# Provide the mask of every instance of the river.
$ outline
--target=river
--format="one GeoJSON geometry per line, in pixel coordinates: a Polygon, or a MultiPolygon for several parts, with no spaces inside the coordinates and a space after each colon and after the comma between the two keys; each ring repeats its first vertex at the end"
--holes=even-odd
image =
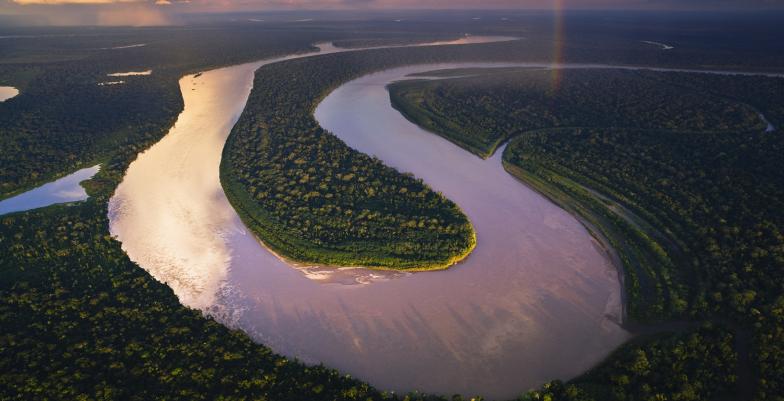
{"type": "MultiPolygon", "coordinates": [[[[434,66],[392,70],[347,83],[327,97],[315,113],[320,122],[353,147],[379,156],[384,162],[418,176],[456,202],[469,215],[478,233],[478,248],[462,263],[446,271],[411,274],[368,270],[291,266],[267,251],[245,227],[227,201],[218,180],[221,151],[249,96],[255,71],[265,64],[314,54],[304,54],[222,68],[184,77],[179,81],[186,107],[168,134],[131,164],[109,205],[110,229],[130,258],[156,278],[170,286],[183,304],[202,310],[228,326],[239,328],[275,351],[311,363],[323,362],[385,390],[480,394],[494,398],[509,398],[551,379],[574,377],[597,362],[630,336],[618,326],[621,311],[619,278],[600,247],[573,217],[504,173],[499,155],[484,161],[409,123],[390,107],[384,84],[409,72],[438,68],[434,66]]],[[[323,45],[321,54],[349,50],[323,45]]],[[[609,68],[614,66],[576,65],[565,68],[609,68]]],[[[500,40],[470,37],[471,43],[500,40]]],[[[550,64],[532,63],[524,66],[546,67],[550,64]]]]}
{"type": "Polygon", "coordinates": [[[385,85],[411,74],[439,69],[506,66],[486,63],[425,65],[392,69],[366,76],[343,85],[324,99],[314,113],[321,126],[332,132],[354,149],[376,156],[398,170],[412,173],[459,205],[471,220],[477,233],[477,247],[467,260],[443,274],[416,275],[386,285],[395,288],[390,295],[405,298],[406,306],[385,312],[395,320],[406,321],[395,314],[415,305],[419,324],[425,324],[437,339],[436,344],[425,345],[416,359],[435,373],[427,379],[454,375],[453,391],[478,390],[489,397],[511,397],[523,390],[555,378],[568,379],[588,369],[627,338],[628,334],[618,326],[621,308],[617,273],[600,247],[573,217],[515,179],[504,170],[501,162],[502,148],[485,161],[446,140],[417,127],[392,108],[385,85]]]}

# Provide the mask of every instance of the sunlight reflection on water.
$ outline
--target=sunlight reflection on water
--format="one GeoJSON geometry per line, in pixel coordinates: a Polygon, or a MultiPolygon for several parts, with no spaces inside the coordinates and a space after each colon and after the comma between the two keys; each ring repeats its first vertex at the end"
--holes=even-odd
{"type": "Polygon", "coordinates": [[[313,363],[322,362],[385,389],[472,394],[480,393],[493,397],[510,397],[553,378],[567,378],[582,372],[628,337],[614,322],[620,317],[620,289],[615,271],[574,218],[520,184],[503,171],[498,156],[484,161],[433,135],[422,132],[390,108],[384,84],[402,71],[375,74],[345,85],[326,98],[317,111],[319,121],[352,146],[377,156],[394,167],[413,172],[462,206],[477,228],[479,245],[464,263],[442,272],[414,274],[357,269],[291,266],[263,248],[242,224],[223,194],[218,175],[221,152],[227,135],[241,113],[252,85],[254,71],[267,62],[259,62],[205,72],[201,76],[185,76],[180,82],[186,106],[170,133],[132,163],[110,203],[111,230],[131,259],[172,288],[183,304],[205,311],[229,326],[237,327],[281,353],[313,363]]]}

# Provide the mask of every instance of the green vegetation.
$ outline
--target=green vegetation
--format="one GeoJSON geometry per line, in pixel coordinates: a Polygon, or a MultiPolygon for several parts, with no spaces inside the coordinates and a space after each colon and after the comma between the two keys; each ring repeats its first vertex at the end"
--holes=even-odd
{"type": "Polygon", "coordinates": [[[444,401],[448,398],[415,393],[401,396],[379,391],[356,379],[322,366],[309,366],[276,354],[263,345],[255,343],[244,332],[229,329],[198,311],[182,306],[170,288],[152,277],[129,260],[119,243],[109,236],[106,203],[128,164],[136,155],[135,148],[129,147],[114,156],[94,179],[85,183],[92,198],[83,202],[0,216],[0,347],[0,400],[24,399],[233,400],[417,400],[444,401]]]}
{"type": "MultiPolygon", "coordinates": [[[[424,270],[445,268],[466,256],[475,246],[475,235],[469,221],[454,204],[426,187],[421,181],[385,166],[379,161],[351,149],[334,136],[320,128],[311,114],[320,100],[335,86],[354,77],[386,67],[405,63],[409,54],[412,60],[426,60],[438,54],[398,49],[374,51],[372,56],[346,54],[299,60],[265,66],[256,77],[253,91],[243,114],[226,143],[221,168],[221,180],[227,196],[246,224],[271,248],[285,257],[306,263],[424,270]]],[[[443,56],[459,57],[460,53],[442,51],[443,56]]]]}
{"type": "Polygon", "coordinates": [[[311,367],[275,354],[240,332],[230,330],[199,312],[182,306],[170,288],[156,280],[128,259],[118,242],[109,236],[106,203],[139,149],[153,144],[154,139],[117,149],[93,180],[85,182],[91,199],[81,203],[55,206],[22,213],[0,216],[0,382],[0,399],[121,399],[138,400],[161,399],[245,399],[294,400],[315,399],[378,400],[390,397],[356,380],[320,366],[311,367]]]}
{"type": "Polygon", "coordinates": [[[686,290],[678,276],[682,273],[676,268],[673,258],[679,256],[679,248],[667,237],[622,204],[573,179],[540,169],[533,171],[515,162],[504,161],[504,166],[507,171],[531,187],[557,203],[566,210],[580,217],[583,223],[604,243],[616,252],[624,268],[623,283],[626,301],[625,311],[628,316],[639,321],[655,321],[672,314],[683,314],[686,306],[685,295],[686,290]],[[671,253],[663,247],[671,244],[671,253]]]}
{"type": "MultiPolygon", "coordinates": [[[[783,223],[779,205],[784,196],[780,153],[784,148],[781,136],[762,133],[713,134],[707,133],[686,135],[667,131],[652,132],[612,129],[591,129],[527,134],[513,140],[505,155],[506,161],[536,177],[536,182],[565,191],[569,191],[569,182],[599,183],[613,200],[634,211],[645,212],[658,227],[661,222],[674,222],[665,226],[676,240],[684,257],[674,259],[675,274],[666,277],[679,285],[684,312],[693,316],[727,316],[755,330],[755,367],[760,375],[758,384],[762,393],[771,396],[779,392],[783,372],[769,361],[773,355],[781,355],[780,311],[782,283],[778,275],[784,262],[784,237],[781,233],[783,223]]],[[[577,195],[572,200],[581,203],[590,197],[577,195]]]]}
{"type": "MultiPolygon", "coordinates": [[[[118,243],[109,236],[106,203],[131,160],[144,149],[156,142],[169,129],[181,107],[176,73],[158,69],[149,77],[129,77],[125,87],[96,87],[106,72],[134,70],[135,66],[100,66],[101,62],[119,63],[141,57],[140,53],[109,59],[89,58],[63,65],[55,52],[45,61],[27,54],[25,64],[34,58],[42,61],[36,66],[11,62],[0,67],[3,79],[27,92],[0,106],[0,120],[6,123],[1,165],[4,197],[51,175],[61,175],[98,157],[103,163],[101,173],[85,184],[92,198],[85,202],[0,216],[0,391],[1,399],[165,399],[376,400],[397,398],[325,367],[304,365],[275,354],[242,333],[228,329],[199,312],[181,306],[173,292],[129,260],[118,243]],[[67,77],[70,70],[74,80],[58,82],[57,77],[67,77]],[[106,115],[115,115],[119,121],[104,121],[106,115]],[[104,96],[98,89],[114,91],[104,96]],[[38,131],[42,126],[53,131],[38,131]],[[156,105],[164,108],[154,113],[156,105]]],[[[192,62],[185,68],[193,72],[222,60],[215,52],[198,64],[192,62]]],[[[108,38],[80,42],[83,47],[103,47],[108,38]]],[[[409,399],[441,399],[435,397],[414,395],[409,399]]],[[[13,47],[17,41],[2,41],[2,45],[13,47]]],[[[7,57],[23,57],[13,51],[7,57]]],[[[268,56],[277,50],[265,50],[268,56]]]]}
{"type": "Polygon", "coordinates": [[[184,74],[212,67],[308,50],[314,36],[271,34],[262,36],[242,30],[175,32],[146,31],[136,35],[111,30],[111,35],[84,36],[76,40],[69,38],[26,38],[1,41],[0,46],[0,83],[18,86],[21,91],[20,95],[0,105],[0,185],[0,200],[75,170],[107,160],[119,147],[132,146],[162,137],[173,123],[183,106],[178,80],[184,74]],[[105,74],[153,69],[152,75],[111,78],[105,74]],[[105,48],[131,43],[147,43],[145,47],[111,50],[105,48]],[[100,86],[100,82],[121,80],[125,84],[100,86]]]}
{"type": "Polygon", "coordinates": [[[468,220],[453,203],[431,190],[421,181],[385,166],[377,160],[354,151],[331,135],[317,131],[310,137],[304,135],[296,137],[297,147],[292,147],[291,137],[275,143],[266,136],[247,138],[233,137],[227,145],[224,158],[240,168],[222,168],[221,176],[227,196],[246,224],[268,246],[285,257],[304,262],[346,266],[362,266],[422,270],[446,268],[465,257],[475,246],[475,235],[468,220]],[[231,151],[235,147],[259,149],[259,154],[231,151]],[[270,155],[268,160],[260,161],[253,160],[260,154],[270,155]],[[243,179],[235,180],[231,176],[241,170],[243,179]],[[241,156],[253,156],[250,160],[241,156]]]}
{"type": "Polygon", "coordinates": [[[784,105],[782,101],[784,90],[784,79],[774,77],[756,76],[728,75],[698,74],[673,73],[671,74],[646,74],[652,79],[660,80],[666,84],[679,86],[683,88],[705,92],[754,106],[777,128],[784,128],[784,105]]]}
{"type": "MultiPolygon", "coordinates": [[[[405,43],[416,40],[414,35],[385,31],[345,32],[335,31],[334,26],[317,30],[285,30],[278,26],[258,27],[254,26],[205,27],[182,28],[96,28],[88,32],[77,29],[36,32],[8,32],[22,37],[0,40],[0,85],[11,85],[21,90],[18,96],[0,104],[0,185],[0,200],[77,170],[107,160],[117,148],[142,143],[165,134],[184,106],[178,82],[183,75],[213,68],[283,55],[316,50],[311,44],[335,39],[360,45],[364,42],[405,43]],[[150,76],[107,77],[109,73],[149,70],[154,71],[150,76]],[[98,86],[101,82],[123,80],[125,84],[98,86]],[[142,47],[116,49],[111,47],[146,44],[142,47]]],[[[455,33],[423,33],[418,36],[422,40],[453,38],[455,33]]]]}
{"type": "Polygon", "coordinates": [[[512,137],[532,130],[556,127],[618,127],[691,131],[752,129],[765,127],[754,110],[747,106],[720,98],[705,96],[652,80],[640,79],[641,72],[610,70],[568,70],[555,74],[545,70],[504,69],[487,76],[487,69],[457,70],[453,73],[474,75],[464,78],[426,81],[420,80],[398,82],[388,86],[392,105],[413,122],[448,139],[482,157],[489,157],[500,144],[512,137]]]}
{"type": "Polygon", "coordinates": [[[29,213],[0,217],[0,328],[0,399],[121,399],[138,400],[165,399],[176,400],[253,399],[283,400],[288,399],[383,399],[387,397],[365,384],[321,366],[309,367],[273,353],[267,348],[254,342],[243,333],[229,329],[196,311],[182,306],[169,287],[155,280],[129,260],[118,243],[109,237],[103,198],[75,206],[53,207],[29,213]]]}
{"type": "Polygon", "coordinates": [[[733,350],[733,336],[726,329],[707,325],[689,333],[674,335],[662,335],[626,344],[614,353],[607,361],[580,377],[566,384],[556,381],[546,384],[542,389],[530,392],[520,399],[526,401],[552,400],[567,401],[620,401],[733,399],[738,395],[732,391],[737,378],[735,374],[736,370],[737,355],[733,350]]]}
{"type": "MultiPolygon", "coordinates": [[[[169,129],[178,110],[167,109],[149,119],[122,116],[124,135],[118,134],[113,145],[99,148],[104,166],[95,178],[85,183],[91,198],[84,202],[0,216],[0,376],[0,399],[184,399],[353,400],[401,399],[395,395],[382,393],[364,383],[322,366],[311,366],[277,355],[239,331],[232,331],[204,315],[181,305],[172,291],[129,260],[118,243],[108,235],[107,202],[129,164],[139,152],[156,142],[169,129]]],[[[110,113],[119,105],[157,92],[118,89],[114,97],[99,98],[110,105],[93,104],[79,97],[86,92],[74,92],[73,104],[86,109],[79,120],[67,119],[57,129],[83,132],[84,139],[73,145],[73,164],[82,166],[94,140],[99,139],[100,109],[110,113]],[[80,123],[92,128],[77,129],[80,123]]],[[[64,155],[51,148],[46,157],[34,153],[35,159],[22,147],[14,154],[3,153],[3,171],[7,173],[15,162],[30,161],[29,169],[50,169],[58,174],[66,173],[70,165],[43,167],[64,155]]],[[[19,95],[24,103],[3,105],[3,120],[25,108],[36,111],[25,124],[37,124],[32,117],[52,106],[31,97],[36,93],[29,87],[40,84],[43,74],[27,80],[27,99],[19,95]]],[[[45,146],[44,137],[17,135],[9,144],[33,140],[45,146]]],[[[160,89],[141,80],[164,76],[156,71],[151,77],[138,77],[140,86],[160,89]]],[[[431,400],[443,398],[415,394],[403,399],[431,400]]],[[[422,185],[411,178],[403,178],[415,188],[422,185]]],[[[58,70],[57,65],[40,67],[40,71],[58,70]]],[[[50,94],[67,98],[68,93],[59,94],[55,87],[50,94]]],[[[159,100],[177,104],[178,97],[159,100]]],[[[7,188],[21,188],[26,179],[7,188]]],[[[73,107],[63,102],[59,103],[64,108],[73,107]]],[[[93,87],[95,80],[83,85],[93,87]]],[[[175,84],[167,88],[179,91],[175,84]]]]}
{"type": "Polygon", "coordinates": [[[464,138],[513,138],[504,153],[504,166],[510,173],[580,217],[588,228],[618,250],[624,269],[629,315],[637,321],[659,321],[670,318],[731,322],[732,332],[740,338],[751,337],[732,346],[726,336],[707,336],[694,356],[707,366],[730,366],[732,352],[744,352],[749,365],[726,370],[699,370],[681,383],[677,363],[670,361],[675,352],[690,354],[670,337],[660,342],[641,342],[641,347],[663,347],[653,363],[674,368],[660,369],[637,384],[622,365],[636,353],[624,348],[601,367],[567,385],[556,383],[533,398],[548,394],[556,399],[575,399],[592,394],[596,399],[707,399],[724,394],[715,387],[733,375],[748,374],[750,383],[740,383],[746,398],[779,400],[784,391],[784,369],[778,361],[783,360],[784,281],[779,273],[784,265],[784,215],[781,211],[784,194],[783,137],[776,132],[768,133],[753,109],[768,112],[770,121],[781,122],[784,79],[678,73],[608,71],[564,71],[558,91],[540,91],[532,81],[543,82],[549,77],[532,72],[503,70],[500,75],[485,75],[439,81],[398,84],[392,87],[413,111],[434,114],[430,121],[447,121],[467,128],[464,138]],[[598,373],[605,377],[603,385],[591,376],[598,373]],[[710,359],[722,354],[724,362],[710,359]],[[626,89],[613,95],[614,88],[626,89]]]}

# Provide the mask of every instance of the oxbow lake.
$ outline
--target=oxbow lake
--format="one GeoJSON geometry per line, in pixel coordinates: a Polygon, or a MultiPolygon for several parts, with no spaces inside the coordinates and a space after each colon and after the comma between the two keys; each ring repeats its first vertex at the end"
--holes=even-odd
{"type": "Polygon", "coordinates": [[[85,190],[80,184],[83,181],[90,179],[100,170],[100,165],[82,169],[49,183],[40,186],[31,190],[4,200],[0,201],[0,215],[15,212],[30,210],[56,204],[66,203],[85,200],[88,196],[85,190]]]}

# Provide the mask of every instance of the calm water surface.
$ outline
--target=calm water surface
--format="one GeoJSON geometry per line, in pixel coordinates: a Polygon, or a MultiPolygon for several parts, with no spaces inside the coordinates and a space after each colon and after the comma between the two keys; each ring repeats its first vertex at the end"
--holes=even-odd
{"type": "MultiPolygon", "coordinates": [[[[130,258],[173,289],[183,304],[216,313],[218,297],[233,286],[225,281],[228,272],[244,247],[258,251],[262,258],[269,253],[262,252],[252,235],[248,235],[225,197],[219,181],[219,167],[222,148],[229,133],[243,109],[253,84],[254,72],[262,65],[315,54],[311,53],[249,63],[186,76],[179,81],[185,106],[175,125],[164,138],[139,156],[130,166],[109,204],[110,231],[121,241],[130,258]]],[[[321,44],[319,54],[347,51],[328,44],[321,44]]],[[[477,37],[470,37],[472,43],[512,39],[507,37],[477,37]]],[[[455,43],[463,43],[470,38],[462,38],[455,43]]],[[[253,263],[265,264],[260,258],[253,263]]]]}
{"type": "Polygon", "coordinates": [[[2,102],[12,98],[18,95],[19,93],[18,89],[17,89],[13,87],[4,86],[0,86],[0,102],[2,102]]]}
{"type": "Polygon", "coordinates": [[[100,167],[97,165],[92,167],[79,170],[69,175],[16,196],[0,201],[0,215],[15,212],[34,209],[55,204],[85,200],[89,197],[79,182],[90,179],[99,171],[100,167]]]}
{"type": "MultiPolygon", "coordinates": [[[[412,172],[459,204],[473,221],[478,233],[478,247],[465,262],[447,271],[415,274],[374,272],[370,270],[290,266],[266,250],[245,228],[226,199],[219,182],[219,163],[225,140],[242,111],[253,83],[254,71],[263,65],[301,55],[224,68],[184,77],[179,81],[186,107],[167,136],[133,161],[110,203],[111,230],[131,258],[159,280],[171,286],[183,304],[203,310],[229,326],[240,328],[276,351],[311,363],[322,362],[386,390],[478,394],[507,398],[554,378],[568,378],[583,372],[629,336],[617,324],[621,308],[617,275],[595,242],[573,217],[512,179],[501,167],[499,155],[484,161],[434,135],[425,132],[408,122],[390,107],[385,84],[406,74],[445,66],[398,69],[371,75],[343,86],[325,99],[316,112],[319,121],[354,148],[376,155],[393,167],[412,172]]],[[[342,51],[331,46],[322,46],[322,53],[342,51]]],[[[595,65],[567,68],[608,68],[595,65]]],[[[523,64],[540,68],[549,64],[523,64]]]]}
{"type": "MultiPolygon", "coordinates": [[[[406,379],[397,384],[395,379],[385,379],[393,386],[413,382],[425,389],[446,392],[482,393],[492,397],[510,397],[553,378],[567,379],[583,372],[629,337],[618,325],[621,310],[619,285],[616,272],[596,242],[573,217],[520,183],[503,170],[500,151],[487,160],[483,160],[443,139],[413,125],[390,106],[386,85],[409,74],[437,69],[495,66],[500,64],[443,64],[401,68],[370,75],[343,85],[327,97],[316,110],[315,115],[320,124],[357,150],[374,155],[400,171],[411,172],[458,204],[470,218],[477,232],[478,246],[465,262],[445,272],[420,274],[366,287],[370,296],[377,291],[388,291],[389,298],[375,307],[383,307],[383,315],[387,325],[407,328],[394,334],[408,342],[419,342],[414,346],[401,346],[385,356],[377,354],[370,357],[395,362],[394,372],[387,364],[385,374],[406,379]],[[422,369],[411,373],[406,360],[415,362],[422,369]]],[[[383,347],[370,335],[364,341],[383,347]]]]}

